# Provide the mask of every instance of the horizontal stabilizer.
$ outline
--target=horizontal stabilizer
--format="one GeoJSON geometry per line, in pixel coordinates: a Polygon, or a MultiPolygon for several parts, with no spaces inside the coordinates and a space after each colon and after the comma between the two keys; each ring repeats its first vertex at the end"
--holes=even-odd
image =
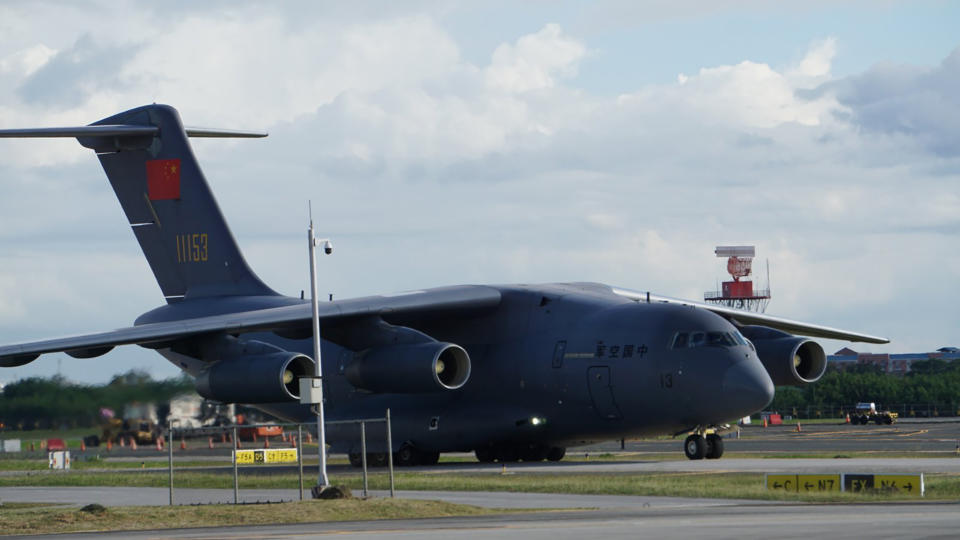
{"type": "Polygon", "coordinates": [[[263,132],[219,129],[213,128],[185,127],[185,131],[188,137],[211,138],[258,138],[267,137],[269,133],[263,132]]]}
{"type": "Polygon", "coordinates": [[[156,134],[160,129],[155,126],[129,125],[93,125],[89,126],[12,129],[0,130],[0,138],[24,138],[69,137],[107,136],[148,136],[156,134]]]}
{"type": "MultiPolygon", "coordinates": [[[[91,125],[87,126],[10,129],[0,130],[0,138],[45,138],[68,137],[72,138],[81,137],[122,137],[153,136],[159,132],[159,128],[155,126],[131,125],[91,125]]],[[[208,128],[185,127],[184,129],[188,137],[217,138],[259,138],[268,136],[267,132],[232,130],[208,128]]]]}

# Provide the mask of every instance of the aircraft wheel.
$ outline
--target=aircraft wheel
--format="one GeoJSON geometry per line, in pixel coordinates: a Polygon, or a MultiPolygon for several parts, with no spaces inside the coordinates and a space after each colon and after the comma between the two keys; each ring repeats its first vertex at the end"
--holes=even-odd
{"type": "Polygon", "coordinates": [[[357,468],[362,467],[362,457],[361,453],[349,453],[348,458],[351,465],[352,466],[357,468]]]}
{"type": "Polygon", "coordinates": [[[496,449],[497,460],[502,463],[507,462],[515,462],[519,460],[519,450],[516,446],[510,445],[504,445],[496,449]]]}
{"type": "Polygon", "coordinates": [[[694,434],[687,437],[684,443],[684,451],[687,458],[693,460],[703,459],[705,457],[706,449],[706,442],[703,436],[694,434]]]}
{"type": "Polygon", "coordinates": [[[563,447],[552,447],[547,451],[546,459],[553,462],[557,462],[562,460],[564,458],[566,449],[563,447]]]}
{"type": "Polygon", "coordinates": [[[706,436],[707,449],[705,455],[706,459],[717,459],[723,456],[724,450],[723,438],[716,434],[710,434],[706,436]]]}
{"type": "Polygon", "coordinates": [[[419,465],[421,461],[421,452],[413,446],[409,444],[403,444],[400,448],[394,455],[395,464],[399,466],[410,466],[419,465]]]}
{"type": "Polygon", "coordinates": [[[420,465],[434,465],[438,463],[440,456],[440,452],[431,452],[421,451],[421,456],[420,465]]]}
{"type": "Polygon", "coordinates": [[[482,463],[489,463],[493,462],[496,456],[492,448],[488,447],[483,447],[475,449],[475,455],[478,461],[482,463]]]}
{"type": "Polygon", "coordinates": [[[388,461],[386,453],[367,453],[367,460],[368,466],[375,467],[382,467],[386,466],[388,461]]]}
{"type": "Polygon", "coordinates": [[[526,462],[532,462],[543,461],[546,457],[548,450],[545,446],[534,444],[532,445],[524,446],[520,452],[521,459],[526,462]]]}

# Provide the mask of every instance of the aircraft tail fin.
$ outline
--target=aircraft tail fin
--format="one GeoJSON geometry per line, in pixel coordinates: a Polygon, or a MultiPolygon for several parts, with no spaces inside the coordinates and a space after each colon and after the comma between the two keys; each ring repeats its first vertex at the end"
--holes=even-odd
{"type": "Polygon", "coordinates": [[[187,137],[263,137],[264,133],[183,127],[178,112],[170,106],[154,104],[130,110],[85,126],[76,127],[0,130],[0,137],[76,137],[82,145],[95,151],[118,198],[134,233],[167,301],[176,302],[186,298],[243,295],[277,295],[247,265],[194,156],[187,137]]]}

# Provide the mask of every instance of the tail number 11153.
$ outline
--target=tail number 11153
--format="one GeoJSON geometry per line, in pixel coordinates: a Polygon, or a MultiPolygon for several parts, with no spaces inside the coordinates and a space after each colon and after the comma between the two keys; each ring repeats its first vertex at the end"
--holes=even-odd
{"type": "Polygon", "coordinates": [[[177,252],[177,259],[179,263],[204,262],[208,260],[208,233],[193,233],[191,234],[180,234],[176,235],[177,252]]]}

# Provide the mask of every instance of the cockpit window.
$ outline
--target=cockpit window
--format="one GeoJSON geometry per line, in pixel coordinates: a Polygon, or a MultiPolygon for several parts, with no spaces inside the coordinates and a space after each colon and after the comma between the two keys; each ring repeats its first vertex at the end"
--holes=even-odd
{"type": "Polygon", "coordinates": [[[675,337],[672,346],[675,349],[704,347],[702,346],[735,347],[741,345],[750,345],[738,332],[731,333],[725,332],[679,332],[675,337]]]}

